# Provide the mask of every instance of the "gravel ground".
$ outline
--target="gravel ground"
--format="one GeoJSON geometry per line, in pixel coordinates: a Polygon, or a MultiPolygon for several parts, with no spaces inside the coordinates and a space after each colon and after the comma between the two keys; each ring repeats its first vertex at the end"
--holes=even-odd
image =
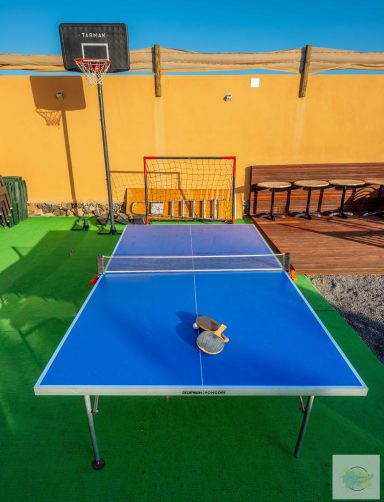
{"type": "Polygon", "coordinates": [[[310,280],[331,305],[335,307],[346,320],[351,325],[370,348],[381,362],[384,363],[384,276],[368,275],[364,276],[344,275],[331,276],[327,275],[325,276],[309,276],[310,280]]]}

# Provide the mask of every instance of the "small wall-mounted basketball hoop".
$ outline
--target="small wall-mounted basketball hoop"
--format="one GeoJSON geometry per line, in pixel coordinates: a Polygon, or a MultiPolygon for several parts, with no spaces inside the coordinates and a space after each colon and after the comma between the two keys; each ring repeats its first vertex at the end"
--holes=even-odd
{"type": "Polygon", "coordinates": [[[111,60],[107,59],[96,59],[78,58],[73,59],[82,73],[84,73],[86,77],[89,84],[92,85],[102,84],[103,79],[109,68],[111,64],[111,60]]]}

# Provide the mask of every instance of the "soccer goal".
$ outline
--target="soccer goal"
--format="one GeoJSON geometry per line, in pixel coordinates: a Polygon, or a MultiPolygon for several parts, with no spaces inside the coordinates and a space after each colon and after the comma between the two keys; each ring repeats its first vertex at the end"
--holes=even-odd
{"type": "Polygon", "coordinates": [[[224,156],[222,157],[144,157],[145,206],[146,222],[149,223],[151,219],[168,220],[183,220],[224,221],[234,223],[235,215],[235,190],[236,156],[224,156]]]}

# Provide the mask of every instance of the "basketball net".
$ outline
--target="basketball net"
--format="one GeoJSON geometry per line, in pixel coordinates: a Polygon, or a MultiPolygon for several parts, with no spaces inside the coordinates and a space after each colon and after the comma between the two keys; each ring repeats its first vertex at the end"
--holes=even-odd
{"type": "Polygon", "coordinates": [[[84,73],[86,77],[89,84],[92,85],[102,84],[103,79],[109,68],[111,63],[110,59],[96,59],[78,58],[73,59],[82,73],[84,73]]]}

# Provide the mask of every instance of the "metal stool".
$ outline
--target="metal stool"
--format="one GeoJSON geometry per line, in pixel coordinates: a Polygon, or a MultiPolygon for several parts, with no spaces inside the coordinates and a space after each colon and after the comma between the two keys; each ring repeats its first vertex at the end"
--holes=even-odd
{"type": "Polygon", "coordinates": [[[274,208],[275,192],[278,190],[286,190],[292,188],[292,183],[284,181],[282,182],[275,182],[271,181],[269,182],[263,182],[257,183],[257,187],[260,188],[269,189],[271,192],[271,200],[270,209],[269,213],[262,213],[256,217],[263,218],[268,218],[273,221],[277,218],[283,218],[286,216],[283,214],[274,214],[274,208]]]}
{"type": "Polygon", "coordinates": [[[343,218],[348,218],[348,216],[353,216],[353,213],[344,211],[344,206],[346,190],[348,188],[356,188],[361,187],[365,185],[365,181],[354,179],[346,179],[335,179],[329,180],[329,184],[338,187],[342,187],[342,193],[340,205],[339,209],[337,211],[329,212],[327,216],[339,216],[343,218]]]}
{"type": "Polygon", "coordinates": [[[364,213],[363,216],[371,216],[369,215],[377,216],[383,218],[384,218],[384,209],[380,211],[380,205],[382,197],[384,184],[384,178],[370,178],[365,180],[365,183],[371,185],[378,185],[379,187],[377,198],[376,207],[377,208],[373,211],[364,213]]]}
{"type": "Polygon", "coordinates": [[[306,208],[304,212],[294,214],[295,217],[305,217],[308,219],[312,219],[312,216],[320,216],[320,212],[310,212],[310,206],[312,190],[315,189],[323,189],[329,186],[329,184],[327,181],[312,179],[308,180],[300,180],[293,182],[294,186],[300,187],[308,191],[307,197],[306,208]]]}

